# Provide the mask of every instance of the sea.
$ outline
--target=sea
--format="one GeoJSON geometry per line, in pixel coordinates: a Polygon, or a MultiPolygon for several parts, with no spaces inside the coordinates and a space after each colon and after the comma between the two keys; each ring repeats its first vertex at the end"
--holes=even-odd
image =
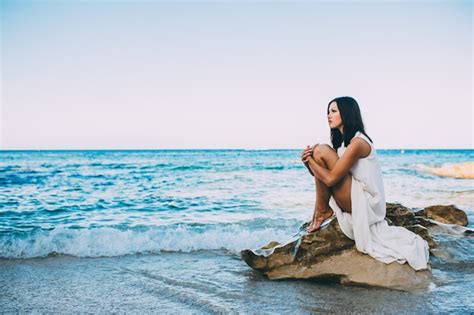
{"type": "MultiPolygon", "coordinates": [[[[314,180],[300,161],[300,150],[79,150],[75,151],[0,151],[0,313],[169,313],[192,314],[233,313],[267,314],[360,313],[367,314],[474,313],[474,237],[447,233],[434,236],[445,256],[430,258],[434,282],[426,290],[411,292],[359,286],[345,286],[335,282],[311,280],[270,280],[247,265],[240,257],[240,250],[258,248],[272,241],[284,242],[291,239],[300,226],[311,218],[315,200],[314,180]]],[[[453,204],[467,213],[470,228],[474,228],[474,179],[440,177],[426,171],[474,161],[474,150],[376,150],[382,169],[387,202],[397,202],[414,209],[421,209],[428,206],[453,204]]]]}

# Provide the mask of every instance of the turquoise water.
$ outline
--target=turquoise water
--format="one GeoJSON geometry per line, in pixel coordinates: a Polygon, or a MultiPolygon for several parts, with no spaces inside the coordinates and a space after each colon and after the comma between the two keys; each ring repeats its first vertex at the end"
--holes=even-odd
{"type": "MultiPolygon", "coordinates": [[[[357,300],[353,294],[367,295],[367,302],[379,295],[386,299],[387,309],[371,308],[373,312],[388,311],[395,306],[386,290],[354,288],[308,282],[275,282],[267,280],[251,270],[238,257],[239,250],[260,247],[272,240],[285,241],[311,216],[315,197],[313,180],[301,163],[298,150],[149,150],[143,151],[0,151],[0,270],[4,295],[0,295],[0,306],[9,311],[61,311],[53,302],[61,297],[60,293],[65,290],[78,299],[92,299],[89,307],[83,303],[62,304],[63,310],[75,311],[112,310],[112,305],[121,305],[118,310],[185,310],[194,312],[257,311],[264,306],[256,299],[244,308],[248,294],[259,296],[262,289],[282,297],[289,294],[297,300],[290,306],[281,302],[264,309],[285,312],[308,312],[320,310],[348,310],[339,299],[357,300]],[[92,297],[102,289],[101,285],[107,287],[121,286],[118,293],[97,301],[92,297]],[[337,300],[314,302],[319,297],[330,298],[324,290],[333,290],[337,300]],[[119,298],[125,294],[138,294],[135,302],[119,298]],[[53,282],[50,273],[52,268],[59,271],[53,282]],[[85,288],[87,292],[74,290],[73,285],[85,288]],[[175,296],[180,290],[186,293],[182,299],[175,296]],[[37,293],[33,299],[28,293],[32,288],[37,293]],[[142,280],[149,284],[136,285],[142,280]],[[84,279],[77,274],[80,269],[84,279]]],[[[468,213],[470,228],[474,219],[474,180],[439,177],[420,171],[420,165],[437,167],[474,160],[474,150],[378,150],[382,168],[387,200],[415,208],[439,204],[454,204],[468,213]]],[[[430,294],[443,296],[445,290],[459,293],[464,301],[472,294],[474,248],[472,238],[460,239],[441,235],[439,241],[456,250],[450,262],[432,260],[437,288],[430,294]]],[[[419,296],[397,293],[409,302],[405,310],[424,309],[433,305],[447,311],[470,309],[473,305],[450,300],[446,303],[421,301],[419,296]]]]}

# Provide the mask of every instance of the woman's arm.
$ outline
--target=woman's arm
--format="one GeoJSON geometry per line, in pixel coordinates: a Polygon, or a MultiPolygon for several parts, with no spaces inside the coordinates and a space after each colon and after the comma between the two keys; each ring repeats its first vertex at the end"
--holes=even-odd
{"type": "Polygon", "coordinates": [[[304,149],[301,155],[301,158],[303,163],[308,170],[313,177],[314,175],[314,174],[308,164],[307,157],[311,155],[314,150],[318,145],[319,144],[315,144],[315,145],[310,147],[309,145],[304,149]]]}
{"type": "Polygon", "coordinates": [[[314,174],[310,167],[308,162],[304,162],[304,164],[312,176],[314,176],[314,174]]]}
{"type": "Polygon", "coordinates": [[[354,138],[349,145],[344,153],[331,170],[325,168],[316,163],[316,161],[310,156],[307,161],[309,166],[316,178],[322,181],[326,186],[331,187],[337,184],[349,171],[356,162],[360,158],[367,156],[367,151],[371,152],[370,151],[370,145],[364,140],[360,138],[354,138]]]}

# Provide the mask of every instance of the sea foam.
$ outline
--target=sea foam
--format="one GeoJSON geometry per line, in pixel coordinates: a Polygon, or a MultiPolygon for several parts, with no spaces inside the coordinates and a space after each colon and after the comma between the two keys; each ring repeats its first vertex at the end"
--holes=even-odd
{"type": "Polygon", "coordinates": [[[172,226],[161,228],[137,228],[122,230],[111,227],[104,227],[88,229],[75,229],[57,228],[49,231],[45,230],[18,234],[8,234],[0,237],[0,258],[27,258],[42,257],[52,254],[63,254],[81,257],[107,257],[141,253],[159,253],[163,251],[180,252],[190,252],[202,250],[226,250],[237,254],[242,249],[259,247],[273,240],[285,241],[294,229],[270,228],[255,229],[251,228],[246,228],[239,224],[232,224],[228,225],[218,225],[202,231],[197,230],[191,226],[183,225],[172,226]]]}
{"type": "Polygon", "coordinates": [[[421,164],[417,165],[416,168],[421,171],[429,173],[433,175],[444,177],[460,178],[467,179],[474,179],[474,162],[463,162],[465,163],[451,164],[446,164],[440,167],[433,167],[421,164]]]}

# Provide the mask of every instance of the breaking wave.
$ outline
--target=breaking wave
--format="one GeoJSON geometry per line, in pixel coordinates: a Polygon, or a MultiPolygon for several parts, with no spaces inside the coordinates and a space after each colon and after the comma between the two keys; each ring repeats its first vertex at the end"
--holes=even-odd
{"type": "Polygon", "coordinates": [[[451,164],[446,164],[440,167],[434,167],[421,164],[416,165],[416,169],[420,171],[428,173],[434,175],[443,177],[447,177],[467,179],[474,179],[474,162],[463,162],[465,163],[451,164]]]}
{"type": "Polygon", "coordinates": [[[57,228],[49,231],[41,229],[37,231],[9,233],[0,237],[0,258],[27,258],[42,257],[54,254],[62,254],[80,257],[107,257],[143,253],[158,253],[163,251],[180,252],[190,252],[202,250],[225,250],[236,253],[248,248],[257,248],[273,240],[284,241],[295,231],[295,226],[289,226],[285,228],[281,226],[256,229],[251,227],[245,227],[241,224],[230,224],[224,225],[220,224],[215,226],[202,226],[198,227],[186,225],[182,225],[162,227],[136,227],[123,230],[111,227],[103,227],[88,229],[57,228]]]}

